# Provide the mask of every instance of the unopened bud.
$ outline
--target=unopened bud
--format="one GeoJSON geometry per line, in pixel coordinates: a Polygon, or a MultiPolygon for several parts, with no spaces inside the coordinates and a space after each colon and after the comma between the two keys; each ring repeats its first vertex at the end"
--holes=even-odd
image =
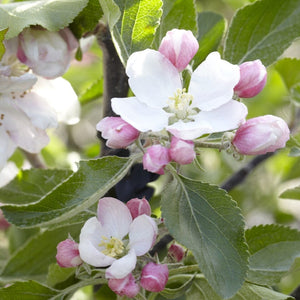
{"type": "Polygon", "coordinates": [[[141,278],[140,283],[143,288],[148,291],[154,292],[158,292],[162,291],[165,287],[167,283],[169,274],[169,271],[167,265],[163,264],[156,264],[152,262],[151,262],[144,266],[142,270],[141,278]]]}
{"type": "Polygon", "coordinates": [[[96,126],[96,129],[101,132],[103,138],[107,140],[106,145],[109,147],[114,149],[125,148],[135,141],[139,135],[139,131],[125,121],[119,117],[106,117],[99,122],[96,126]]]}
{"type": "Polygon", "coordinates": [[[185,252],[182,246],[181,246],[177,244],[172,244],[169,249],[169,251],[168,251],[171,256],[175,259],[175,261],[179,262],[183,259],[185,252]]]}
{"type": "Polygon", "coordinates": [[[184,70],[187,66],[198,50],[199,46],[198,42],[191,31],[187,30],[179,29],[174,29],[167,32],[165,37],[162,40],[159,48],[159,52],[161,53],[180,71],[184,70]]]}
{"type": "Polygon", "coordinates": [[[143,167],[150,172],[160,174],[160,175],[164,174],[164,168],[171,160],[169,154],[169,149],[158,144],[159,145],[154,145],[149,147],[143,157],[143,167]]]}
{"type": "Polygon", "coordinates": [[[245,98],[250,98],[256,96],[264,87],[266,82],[267,76],[267,72],[265,66],[259,60],[252,61],[246,62],[240,65],[240,79],[238,83],[234,89],[235,93],[240,97],[245,98]]]}
{"type": "Polygon", "coordinates": [[[246,122],[239,127],[233,140],[232,143],[236,149],[240,154],[251,155],[255,155],[264,154],[268,152],[273,152],[280,148],[283,148],[289,138],[290,131],[285,121],[278,117],[270,115],[266,115],[247,120],[246,122]]]}
{"type": "Polygon", "coordinates": [[[0,210],[0,230],[4,230],[10,227],[11,224],[6,220],[1,209],[0,210]]]}
{"type": "Polygon", "coordinates": [[[132,274],[130,272],[130,274],[125,277],[126,278],[118,279],[109,279],[108,281],[108,285],[110,289],[118,295],[123,296],[127,296],[128,298],[132,298],[136,296],[137,295],[139,291],[139,287],[134,278],[132,274]]]}
{"type": "Polygon", "coordinates": [[[134,219],[140,215],[145,214],[149,216],[151,215],[151,208],[148,201],[145,198],[141,199],[137,198],[133,198],[126,203],[127,206],[130,211],[132,218],[134,219]]]}
{"type": "Polygon", "coordinates": [[[56,259],[59,266],[66,268],[75,267],[81,265],[83,262],[80,257],[77,243],[70,239],[66,239],[58,244],[57,247],[57,252],[56,259]]]}
{"type": "Polygon", "coordinates": [[[172,136],[172,138],[169,151],[170,156],[172,160],[182,165],[190,164],[195,158],[196,154],[194,150],[194,142],[192,141],[182,140],[174,136],[172,136]]]}

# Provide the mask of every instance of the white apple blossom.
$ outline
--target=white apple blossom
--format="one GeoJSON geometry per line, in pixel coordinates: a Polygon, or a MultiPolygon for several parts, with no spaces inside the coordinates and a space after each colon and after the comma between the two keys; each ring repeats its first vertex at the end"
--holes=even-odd
{"type": "Polygon", "coordinates": [[[133,220],[130,212],[126,205],[115,198],[106,197],[99,200],[97,217],[93,217],[86,221],[86,222],[81,230],[79,242],[79,251],[81,259],[92,266],[99,267],[108,267],[106,270],[106,278],[113,278],[120,279],[125,277],[132,272],[136,264],[136,257],[143,255],[149,251],[155,240],[157,233],[157,226],[152,218],[144,214],[137,217],[133,220]]]}
{"type": "Polygon", "coordinates": [[[245,105],[232,99],[234,89],[240,78],[240,71],[238,66],[221,59],[218,52],[210,53],[205,61],[200,64],[192,74],[188,91],[183,87],[180,74],[174,65],[160,52],[149,49],[133,53],[129,58],[127,63],[126,72],[129,78],[129,84],[136,97],[126,98],[112,98],[112,105],[113,111],[138,130],[142,132],[152,131],[156,132],[166,129],[178,138],[188,140],[192,140],[208,133],[219,132],[235,129],[244,122],[247,114],[247,109],[245,105]]]}

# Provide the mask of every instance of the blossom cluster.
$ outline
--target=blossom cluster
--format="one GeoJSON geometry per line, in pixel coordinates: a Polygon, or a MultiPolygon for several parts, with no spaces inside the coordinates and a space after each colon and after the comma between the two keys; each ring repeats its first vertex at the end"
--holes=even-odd
{"type": "Polygon", "coordinates": [[[50,142],[45,129],[57,127],[58,122],[64,122],[68,124],[73,124],[79,121],[80,106],[76,95],[69,82],[60,77],[67,69],[74,54],[74,50],[78,47],[78,43],[70,30],[66,28],[57,32],[52,32],[39,28],[26,28],[17,37],[5,41],[6,51],[0,63],[0,136],[1,140],[0,151],[0,170],[4,167],[7,161],[14,151],[18,147],[30,153],[37,153],[50,142]]]}
{"type": "Polygon", "coordinates": [[[251,98],[260,93],[266,84],[267,72],[260,60],[245,62],[238,66],[222,59],[218,52],[211,52],[204,61],[192,71],[193,56],[197,53],[199,45],[196,39],[190,31],[174,29],[167,33],[162,40],[158,51],[149,49],[133,53],[127,61],[126,72],[129,78],[129,85],[135,96],[127,98],[115,98],[111,99],[112,110],[121,117],[107,117],[99,122],[96,127],[107,141],[107,146],[113,148],[125,148],[138,139],[145,140],[143,147],[146,148],[143,160],[144,168],[151,172],[163,174],[165,165],[172,161],[176,162],[182,165],[191,163],[195,157],[194,144],[200,138],[207,134],[237,130],[232,136],[230,143],[231,151],[246,155],[261,154],[276,150],[283,147],[289,138],[289,129],[284,120],[278,117],[269,115],[255,118],[246,121],[247,107],[241,102],[240,98],[251,98]],[[183,85],[182,70],[187,70],[190,74],[190,82],[188,88],[183,85]]]}

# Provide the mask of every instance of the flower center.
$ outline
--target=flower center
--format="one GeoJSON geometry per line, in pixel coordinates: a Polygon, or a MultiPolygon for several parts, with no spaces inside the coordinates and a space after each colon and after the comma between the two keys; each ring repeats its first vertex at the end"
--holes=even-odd
{"type": "Polygon", "coordinates": [[[169,97],[168,104],[168,106],[164,108],[165,111],[169,113],[173,114],[169,119],[169,125],[171,125],[175,123],[180,120],[184,122],[189,122],[194,120],[192,116],[197,114],[198,112],[199,114],[199,109],[195,107],[193,108],[191,107],[193,100],[193,96],[190,94],[186,93],[186,89],[185,88],[183,89],[177,89],[173,97],[169,97]]]}
{"type": "Polygon", "coordinates": [[[122,254],[124,250],[124,246],[123,242],[119,239],[115,237],[108,238],[103,236],[102,239],[101,243],[99,245],[100,247],[104,247],[104,250],[100,251],[105,255],[113,257],[116,257],[122,254]]]}

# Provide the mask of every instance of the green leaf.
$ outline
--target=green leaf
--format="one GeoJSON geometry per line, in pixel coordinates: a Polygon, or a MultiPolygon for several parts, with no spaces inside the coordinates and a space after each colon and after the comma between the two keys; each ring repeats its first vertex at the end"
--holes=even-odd
{"type": "Polygon", "coordinates": [[[163,12],[159,28],[157,29],[154,46],[157,50],[159,46],[162,39],[168,31],[174,29],[174,28],[181,29],[191,30],[196,36],[197,30],[196,13],[195,4],[194,0],[163,0],[163,12]]]}
{"type": "Polygon", "coordinates": [[[5,52],[5,47],[3,43],[5,37],[5,33],[6,34],[8,29],[3,29],[5,30],[1,30],[0,33],[0,60],[1,60],[5,52]]]}
{"type": "Polygon", "coordinates": [[[287,190],[283,192],[280,196],[282,198],[289,199],[300,200],[300,186],[297,186],[297,187],[290,189],[287,190]]]}
{"type": "Polygon", "coordinates": [[[266,225],[264,226],[254,227],[246,231],[246,238],[251,256],[250,255],[249,265],[248,280],[255,283],[263,285],[272,285],[278,283],[282,277],[291,267],[296,257],[300,257],[300,232],[294,229],[277,225],[266,225]]]}
{"type": "Polygon", "coordinates": [[[91,31],[95,28],[103,14],[99,1],[100,0],[89,0],[87,5],[74,20],[69,26],[73,33],[77,39],[81,38],[83,34],[89,31],[91,31]]]}
{"type": "Polygon", "coordinates": [[[162,4],[162,0],[99,0],[108,22],[113,39],[117,46],[117,50],[119,51],[119,55],[124,64],[125,65],[128,58],[132,53],[141,50],[143,50],[150,47],[153,41],[156,29],[158,26],[162,12],[161,8],[162,4]]]}
{"type": "Polygon", "coordinates": [[[103,93],[103,77],[95,82],[92,83],[90,87],[79,96],[79,101],[83,104],[87,103],[100,97],[103,93]]]}
{"type": "Polygon", "coordinates": [[[5,288],[1,288],[0,291],[0,298],[3,300],[14,300],[18,299],[27,300],[37,300],[50,299],[56,295],[57,295],[58,291],[55,290],[34,281],[30,281],[26,282],[18,282],[11,285],[5,288]]]}
{"type": "Polygon", "coordinates": [[[246,61],[260,59],[266,66],[272,64],[282,54],[284,50],[288,48],[295,38],[300,37],[300,2],[297,0],[286,0],[282,1],[266,0],[258,1],[237,11],[229,28],[228,35],[225,43],[224,58],[232,63],[240,64],[246,61]]]}
{"type": "Polygon", "coordinates": [[[66,281],[75,275],[75,268],[64,268],[60,267],[57,263],[54,263],[49,266],[49,269],[47,277],[47,285],[53,287],[65,281],[66,281]]]}
{"type": "Polygon", "coordinates": [[[17,36],[23,29],[32,25],[39,25],[50,31],[57,31],[69,25],[73,20],[87,4],[89,0],[39,0],[35,1],[28,1],[5,4],[0,5],[0,30],[9,28],[5,38],[8,39],[17,36]]]}
{"type": "Polygon", "coordinates": [[[218,47],[223,37],[226,25],[226,21],[223,16],[213,12],[203,12],[198,14],[197,22],[198,26],[198,34],[197,39],[199,43],[199,49],[197,53],[194,58],[193,70],[207,57],[210,52],[217,50],[218,47]]]}
{"type": "Polygon", "coordinates": [[[74,225],[62,227],[52,230],[47,230],[39,233],[30,239],[23,247],[18,249],[10,258],[1,273],[0,278],[1,280],[6,281],[22,279],[34,279],[40,281],[46,279],[49,264],[56,262],[55,256],[57,252],[56,247],[58,243],[67,238],[69,234],[76,239],[78,236],[83,223],[74,225]]]}
{"type": "Polygon", "coordinates": [[[289,90],[295,85],[296,85],[300,83],[300,60],[295,58],[286,58],[279,60],[274,66],[276,70],[280,75],[288,90],[289,90]]]}
{"type": "Polygon", "coordinates": [[[236,204],[226,192],[215,186],[185,178],[174,174],[173,180],[166,188],[162,196],[162,213],[167,227],[176,240],[184,245],[193,252],[201,270],[203,272],[209,283],[218,294],[225,298],[234,295],[241,286],[246,276],[248,254],[246,245],[244,241],[244,221],[236,204]]]}
{"type": "Polygon", "coordinates": [[[94,204],[111,188],[126,175],[134,160],[132,159],[116,157],[104,157],[96,160],[82,161],[81,160],[79,170],[56,188],[47,194],[37,203],[20,207],[12,205],[7,205],[2,207],[4,214],[9,222],[21,227],[47,226],[53,224],[65,221],[78,214],[86,212],[84,211],[94,204]]]}
{"type": "Polygon", "coordinates": [[[0,202],[4,204],[24,205],[41,200],[46,194],[59,185],[70,176],[73,172],[70,170],[59,170],[32,169],[20,171],[16,178],[7,185],[0,189],[0,202]]]}

